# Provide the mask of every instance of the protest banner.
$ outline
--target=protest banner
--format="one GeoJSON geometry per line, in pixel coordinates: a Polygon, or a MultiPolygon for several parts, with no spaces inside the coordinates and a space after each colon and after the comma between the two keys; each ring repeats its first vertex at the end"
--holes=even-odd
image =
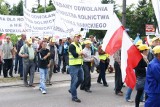
{"type": "Polygon", "coordinates": [[[0,15],[0,24],[1,22],[0,27],[0,32],[3,33],[7,33],[18,34],[26,32],[30,32],[32,30],[30,29],[26,29],[24,26],[24,20],[23,16],[14,16],[4,15],[0,15]]]}
{"type": "Polygon", "coordinates": [[[110,20],[113,16],[113,4],[91,4],[93,5],[79,3],[75,4],[77,3],[71,4],[73,3],[67,3],[63,1],[55,0],[54,0],[54,4],[56,8],[56,15],[58,14],[66,25],[67,26],[74,26],[78,28],[84,28],[93,29],[106,30],[110,24],[110,20]]]}

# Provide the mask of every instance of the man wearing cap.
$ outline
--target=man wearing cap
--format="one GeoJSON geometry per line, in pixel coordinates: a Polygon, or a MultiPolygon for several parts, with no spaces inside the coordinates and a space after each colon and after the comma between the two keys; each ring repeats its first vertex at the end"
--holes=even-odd
{"type": "Polygon", "coordinates": [[[82,83],[84,79],[83,75],[84,75],[82,67],[83,61],[82,56],[84,55],[82,51],[82,47],[80,43],[79,42],[81,35],[77,34],[75,34],[74,37],[74,43],[73,41],[69,47],[69,72],[71,76],[71,83],[69,92],[71,93],[72,97],[72,101],[79,102],[80,104],[81,100],[77,97],[77,89],[81,83],[82,83]]]}
{"type": "Polygon", "coordinates": [[[152,49],[156,46],[160,45],[160,39],[158,37],[154,37],[152,40],[152,44],[151,49],[150,49],[147,57],[149,61],[150,62],[154,57],[154,53],[153,55],[152,49]]]}
{"type": "Polygon", "coordinates": [[[25,34],[21,34],[21,38],[16,44],[16,49],[17,51],[15,61],[15,68],[14,69],[16,74],[17,72],[17,66],[18,68],[18,73],[20,73],[20,77],[22,81],[23,77],[23,66],[22,57],[19,56],[19,52],[22,46],[25,44],[26,36],[25,34]]]}
{"type": "Polygon", "coordinates": [[[87,92],[93,92],[90,90],[91,84],[91,76],[90,72],[91,68],[91,63],[92,65],[94,61],[94,57],[93,59],[91,55],[91,51],[90,44],[93,43],[89,40],[86,40],[84,41],[85,47],[83,50],[84,55],[85,54],[83,58],[83,64],[84,76],[84,80],[81,85],[80,89],[83,90],[85,90],[87,92]]]}
{"type": "Polygon", "coordinates": [[[50,41],[49,45],[50,55],[50,69],[48,71],[47,79],[47,83],[48,85],[52,85],[51,81],[52,75],[54,68],[55,64],[57,67],[58,63],[58,58],[57,47],[55,46],[55,42],[56,42],[55,38],[51,38],[50,41]]]}
{"type": "Polygon", "coordinates": [[[26,45],[25,43],[21,48],[19,52],[19,57],[20,55],[23,59],[23,78],[24,84],[26,87],[31,86],[29,87],[33,87],[34,74],[35,70],[35,51],[31,44],[32,44],[32,39],[30,38],[26,41],[26,45]],[[29,84],[27,78],[27,77],[29,73],[30,75],[29,84]]]}
{"type": "Polygon", "coordinates": [[[145,107],[159,107],[160,105],[160,100],[159,102],[160,98],[160,46],[155,46],[153,49],[153,53],[155,57],[154,58],[149,64],[147,68],[146,76],[145,89],[144,89],[146,94],[147,94],[145,105],[145,107]]]}
{"type": "Polygon", "coordinates": [[[2,54],[3,58],[2,56],[3,60],[3,72],[4,78],[7,78],[8,76],[8,70],[10,70],[9,73],[10,76],[13,77],[12,70],[13,72],[13,57],[14,59],[13,50],[13,45],[11,41],[10,42],[10,38],[8,35],[6,38],[6,42],[3,44],[2,49],[2,54]]]}
{"type": "Polygon", "coordinates": [[[136,88],[137,92],[135,100],[135,107],[139,107],[141,97],[143,94],[145,82],[146,76],[146,69],[148,65],[149,62],[147,58],[148,52],[148,51],[150,48],[145,44],[141,44],[138,48],[142,56],[142,58],[139,62],[138,65],[133,69],[135,69],[136,79],[136,88]]]}

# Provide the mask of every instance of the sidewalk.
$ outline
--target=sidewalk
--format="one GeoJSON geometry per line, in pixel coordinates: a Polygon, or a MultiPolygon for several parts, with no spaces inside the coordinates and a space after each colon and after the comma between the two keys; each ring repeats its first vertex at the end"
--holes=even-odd
{"type": "MultiPolygon", "coordinates": [[[[19,75],[20,74],[16,74],[12,75],[15,77],[11,78],[3,78],[3,76],[0,76],[0,88],[4,87],[19,86],[23,86],[23,80],[20,80],[19,75]]],[[[59,73],[53,73],[52,80],[51,79],[52,83],[57,82],[70,81],[70,77],[71,79],[70,75],[65,73],[63,75],[60,71],[59,73]]],[[[34,79],[34,83],[37,84],[38,84],[40,79],[39,78],[39,72],[35,72],[34,79]]],[[[95,70],[92,74],[91,72],[91,76],[92,80],[93,78],[97,78],[98,76],[98,74],[95,70]]],[[[107,71],[106,76],[109,77],[113,77],[114,75],[114,73],[108,73],[107,71]]]]}

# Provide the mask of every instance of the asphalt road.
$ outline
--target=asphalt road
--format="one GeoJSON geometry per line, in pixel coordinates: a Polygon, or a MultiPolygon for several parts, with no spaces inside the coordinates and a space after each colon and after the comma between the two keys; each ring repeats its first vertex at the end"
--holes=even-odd
{"type": "MultiPolygon", "coordinates": [[[[79,89],[78,90],[78,96],[81,100],[83,102],[79,103],[74,102],[71,100],[71,96],[68,92],[69,87],[70,83],[69,81],[53,82],[55,83],[51,86],[48,86],[47,89],[47,94],[45,95],[41,94],[41,93],[38,89],[38,85],[35,86],[37,87],[31,88],[19,86],[14,86],[10,87],[0,88],[0,107],[134,107],[134,103],[130,103],[126,102],[124,98],[126,96],[118,96],[114,94],[114,77],[108,77],[107,80],[109,84],[109,87],[104,87],[103,85],[99,84],[96,83],[96,79],[92,79],[92,88],[91,86],[92,93],[88,93],[79,89]]],[[[136,94],[135,90],[132,94],[132,99],[136,98],[135,97],[135,92],[136,94]]],[[[127,88],[125,86],[122,91],[125,93],[127,88]]],[[[139,104],[142,105],[139,107],[144,107],[144,103],[139,104]]]]}

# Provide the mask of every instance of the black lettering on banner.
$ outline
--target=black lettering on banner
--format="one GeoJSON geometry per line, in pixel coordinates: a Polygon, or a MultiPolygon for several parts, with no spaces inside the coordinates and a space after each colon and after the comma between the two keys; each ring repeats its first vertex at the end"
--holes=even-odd
{"type": "Polygon", "coordinates": [[[13,24],[10,24],[10,27],[13,27],[13,24]]]}
{"type": "Polygon", "coordinates": [[[33,29],[36,30],[53,30],[54,28],[54,26],[42,27],[37,27],[33,26],[33,29]]]}
{"type": "Polygon", "coordinates": [[[55,13],[50,14],[40,15],[31,15],[32,18],[37,19],[39,19],[49,18],[53,17],[51,18],[55,17],[55,13]]]}
{"type": "Polygon", "coordinates": [[[72,9],[72,5],[67,4],[63,4],[59,2],[55,2],[54,0],[54,4],[59,7],[63,8],[72,9]]]}
{"type": "Polygon", "coordinates": [[[73,18],[77,18],[76,14],[68,12],[62,11],[57,9],[56,11],[60,14],[66,16],[68,16],[73,18]]]}
{"type": "Polygon", "coordinates": [[[80,19],[89,20],[102,20],[105,19],[103,20],[109,19],[109,16],[107,15],[78,15],[79,20],[80,19]]]}
{"type": "Polygon", "coordinates": [[[74,6],[74,10],[79,11],[108,11],[108,8],[106,7],[92,7],[78,6],[74,6]]]}
{"type": "Polygon", "coordinates": [[[76,23],[73,21],[68,20],[64,19],[62,19],[63,21],[69,24],[76,26],[76,23]]]}
{"type": "Polygon", "coordinates": [[[17,21],[24,21],[24,18],[17,18],[17,21]]]}
{"type": "Polygon", "coordinates": [[[1,21],[5,21],[6,20],[3,16],[1,17],[0,18],[1,21]]]}
{"type": "Polygon", "coordinates": [[[83,28],[106,28],[107,26],[107,24],[105,23],[78,23],[77,21],[77,26],[83,28]]]}
{"type": "Polygon", "coordinates": [[[3,33],[4,31],[4,29],[0,29],[0,32],[3,33]]]}
{"type": "Polygon", "coordinates": [[[34,21],[34,24],[49,24],[54,23],[54,20],[56,19],[54,19],[50,20],[40,21],[34,21]]]}
{"type": "Polygon", "coordinates": [[[16,19],[14,18],[9,17],[8,16],[7,21],[16,21],[16,19]]]}

